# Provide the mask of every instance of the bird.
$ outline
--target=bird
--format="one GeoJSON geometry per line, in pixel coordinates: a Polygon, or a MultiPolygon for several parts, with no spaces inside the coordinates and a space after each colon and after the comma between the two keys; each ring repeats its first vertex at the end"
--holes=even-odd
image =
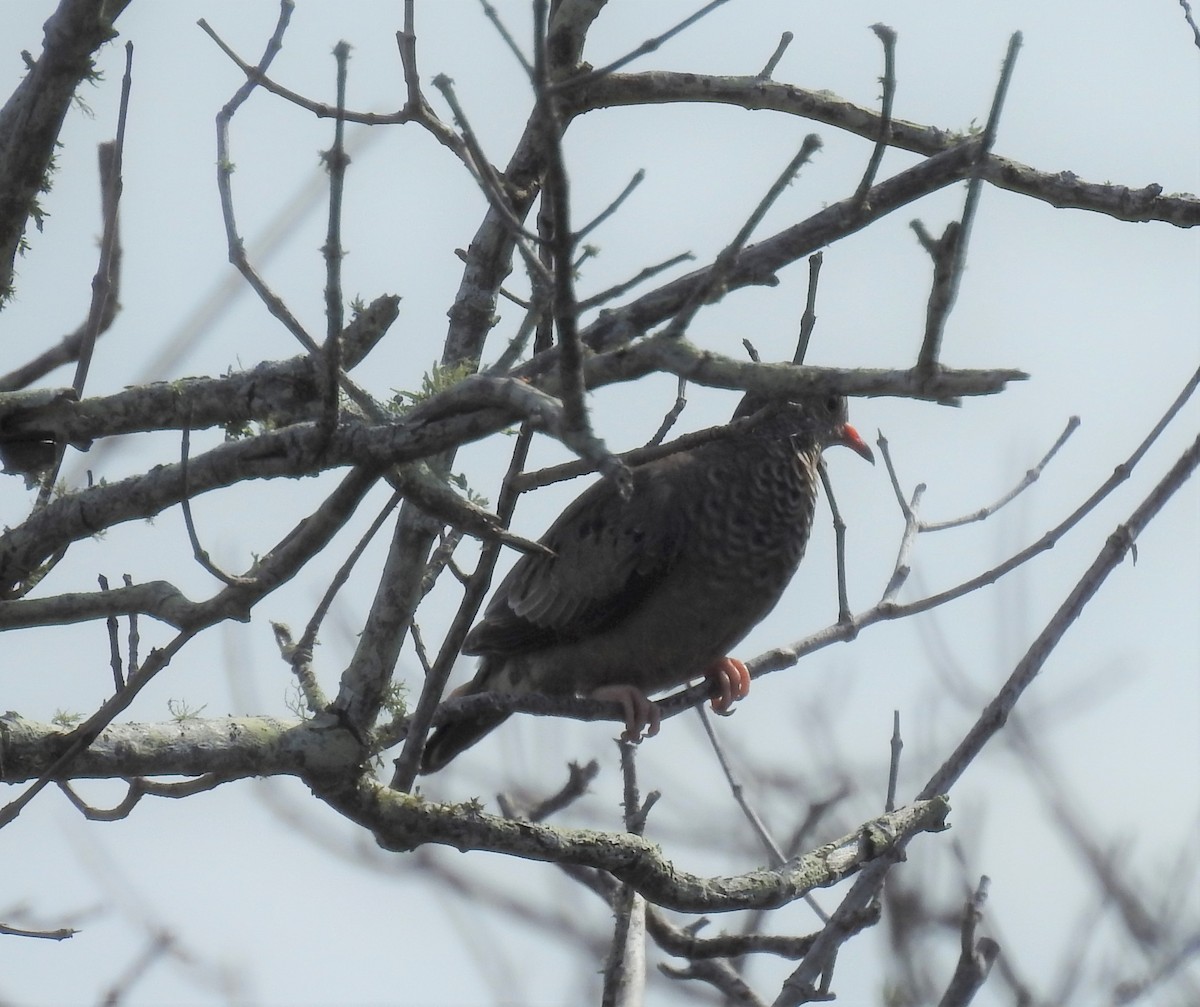
{"type": "MultiPolygon", "coordinates": [[[[625,717],[625,740],[658,733],[659,712],[647,696],[703,677],[710,682],[712,708],[722,714],[748,693],[750,677],[745,664],[727,653],[774,608],[798,567],[810,536],[819,484],[818,468],[824,447],[844,444],[874,465],[873,453],[849,421],[846,398],[837,394],[818,394],[787,400],[747,392],[735,412],[730,434],[632,467],[632,490],[625,496],[612,478],[598,480],[568,505],[539,541],[546,551],[524,553],[496,589],[481,619],[465,637],[462,653],[481,657],[475,677],[452,694],[460,696],[489,692],[582,695],[621,703],[625,717]]],[[[423,775],[437,771],[509,717],[507,712],[489,711],[442,723],[426,740],[420,768],[423,775]]]]}

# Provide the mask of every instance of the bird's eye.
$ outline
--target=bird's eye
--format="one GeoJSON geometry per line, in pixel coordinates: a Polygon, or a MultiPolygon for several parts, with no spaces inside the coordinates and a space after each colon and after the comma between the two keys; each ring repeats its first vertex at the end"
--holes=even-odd
{"type": "Polygon", "coordinates": [[[830,415],[834,415],[838,412],[840,404],[840,397],[835,395],[830,395],[825,400],[823,404],[825,409],[830,415]]]}

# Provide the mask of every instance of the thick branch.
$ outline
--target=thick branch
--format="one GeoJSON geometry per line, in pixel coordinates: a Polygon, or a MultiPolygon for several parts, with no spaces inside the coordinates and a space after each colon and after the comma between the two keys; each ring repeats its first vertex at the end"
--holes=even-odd
{"type": "MultiPolygon", "coordinates": [[[[82,445],[102,437],[157,430],[189,428],[194,431],[221,425],[236,431],[254,420],[280,426],[319,417],[318,385],[309,353],[283,360],[262,362],[250,369],[219,377],[191,377],[139,385],[108,395],[76,400],[68,389],[54,395],[46,389],[0,394],[0,440],[13,436],[53,438],[61,442],[82,445]]],[[[356,316],[341,334],[342,362],[347,369],[355,367],[386,332],[398,314],[399,297],[384,294],[356,316]]]]}
{"type": "Polygon", "coordinates": [[[110,25],[129,1],[108,3],[103,0],[63,0],[46,24],[42,53],[0,111],[0,177],[5,181],[0,191],[0,301],[10,294],[14,261],[31,214],[41,227],[35,206],[38,193],[48,188],[50,168],[62,123],[80,83],[94,72],[91,54],[116,34],[110,25]]]}
{"type": "MultiPolygon", "coordinates": [[[[230,717],[221,719],[187,719],[157,724],[129,723],[109,725],[66,769],[63,780],[216,774],[224,778],[309,774],[337,776],[352,772],[361,757],[361,748],[351,734],[335,725],[264,717],[230,717]]],[[[17,784],[38,778],[63,753],[71,734],[70,729],[27,720],[12,713],[0,715],[0,781],[17,784]]]]}
{"type": "MultiPolygon", "coordinates": [[[[616,106],[692,102],[723,103],[754,110],[772,110],[828,124],[873,141],[880,135],[881,114],[823,91],[814,91],[755,77],[724,77],[680,72],[652,71],[638,74],[612,74],[564,95],[568,108],[575,114],[616,106]]],[[[1127,221],[1161,221],[1185,228],[1200,224],[1200,199],[1190,194],[1162,195],[1162,186],[1151,183],[1138,191],[1123,185],[1085,183],[1071,171],[1048,172],[990,153],[979,169],[980,177],[998,187],[1038,199],[1056,207],[1089,210],[1127,221]]],[[[965,134],[895,119],[888,122],[888,144],[929,157],[951,149],[963,141],[965,134]]]]}
{"type": "Polygon", "coordinates": [[[446,844],[461,850],[491,851],[537,861],[594,867],[605,870],[656,905],[685,912],[720,912],[752,908],[772,908],[793,902],[814,888],[831,886],[924,831],[943,831],[950,804],[942,798],[912,805],[864,824],[854,832],[791,861],[776,870],[761,868],[741,875],[705,878],[683,872],[662,856],[658,846],[632,834],[552,827],[486,814],[476,804],[446,805],[391,790],[374,780],[362,779],[353,787],[317,792],[336,809],[373,832],[379,845],[389,849],[407,850],[426,843],[446,844]]]}
{"type": "MultiPolygon", "coordinates": [[[[193,496],[255,478],[297,477],[345,465],[363,465],[374,469],[421,460],[500,430],[514,418],[511,410],[488,409],[438,422],[376,424],[344,423],[329,434],[314,422],[293,425],[246,440],[221,444],[188,462],[188,489],[193,496]]],[[[896,394],[945,400],[964,394],[985,394],[998,391],[1009,381],[1026,377],[1020,371],[941,371],[929,376],[909,371],[841,370],[739,362],[700,350],[685,341],[653,339],[588,361],[586,371],[590,387],[663,369],[702,384],[791,395],[830,390],[856,395],[896,394]]],[[[182,466],[174,463],[110,484],[88,488],[54,501],[0,538],[0,586],[11,587],[65,545],[121,522],[150,517],[181,500],[184,491],[182,466]]],[[[460,522],[474,535],[495,532],[485,512],[452,494],[430,471],[410,471],[400,488],[432,513],[460,522]]]]}

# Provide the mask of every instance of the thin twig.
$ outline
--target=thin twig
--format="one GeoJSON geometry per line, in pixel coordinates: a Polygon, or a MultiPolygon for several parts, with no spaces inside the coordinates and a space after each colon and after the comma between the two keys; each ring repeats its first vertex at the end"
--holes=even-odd
{"type": "Polygon", "coordinates": [[[402,66],[406,88],[406,97],[405,110],[409,115],[414,114],[425,104],[422,94],[417,60],[415,22],[415,0],[404,0],[404,28],[397,33],[397,44],[402,66]]]}
{"type": "Polygon", "coordinates": [[[683,262],[694,261],[694,253],[686,252],[674,256],[662,262],[643,268],[634,277],[610,287],[578,302],[577,309],[580,313],[592,309],[625,293],[649,279],[670,268],[683,262]]]}
{"type": "Polygon", "coordinates": [[[394,492],[351,551],[334,576],[309,620],[300,641],[300,646],[307,649],[310,653],[315,645],[318,631],[338,592],[348,579],[354,567],[387,518],[399,504],[402,498],[400,493],[394,492]]]}
{"type": "MultiPolygon", "coordinates": [[[[461,651],[463,643],[491,584],[492,575],[500,550],[499,540],[491,540],[484,543],[476,568],[465,588],[457,610],[444,637],[437,658],[429,668],[418,702],[406,725],[407,733],[400,755],[395,759],[391,788],[406,792],[412,789],[419,767],[424,745],[453,667],[461,651]]],[[[532,429],[525,423],[516,439],[508,470],[499,495],[496,512],[502,527],[507,527],[511,519],[519,494],[512,486],[513,478],[524,467],[532,437],[532,429]]]]}
{"type": "Polygon", "coordinates": [[[794,38],[792,31],[784,31],[781,35],[780,40],[775,50],[762,69],[755,77],[760,80],[769,80],[794,38]]]}
{"type": "Polygon", "coordinates": [[[933,239],[920,220],[913,220],[910,225],[933,261],[933,275],[927,302],[925,338],[918,359],[917,368],[932,373],[938,365],[936,357],[948,318],[957,294],[958,274],[962,267],[961,255],[963,231],[959,221],[948,222],[940,239],[933,239]]]}
{"type": "Polygon", "coordinates": [[[444,74],[439,74],[430,81],[436,89],[440,91],[449,106],[461,133],[469,158],[467,165],[489,204],[513,235],[524,240],[525,246],[518,244],[528,265],[530,259],[529,246],[536,246],[541,240],[526,228],[514,213],[505,190],[503,181],[484,153],[477,137],[455,92],[453,79],[444,74]]]}
{"type": "Polygon", "coordinates": [[[677,968],[661,962],[658,968],[668,977],[678,980],[698,980],[708,983],[724,997],[724,1003],[738,1007],[767,1007],[766,1001],[760,999],[730,965],[718,960],[699,959],[691,961],[686,968],[677,968]]]}
{"type": "Polygon", "coordinates": [[[194,557],[201,567],[228,586],[247,583],[248,579],[227,574],[213,563],[208,553],[200,543],[194,522],[190,503],[189,472],[190,429],[185,426],[181,433],[181,451],[180,462],[182,486],[180,504],[187,533],[194,557]]]}
{"type": "MultiPolygon", "coordinates": [[[[102,329],[106,327],[106,316],[111,320],[110,304],[113,297],[112,279],[114,258],[119,259],[119,206],[123,185],[122,171],[124,143],[132,77],[133,42],[126,42],[126,61],[117,120],[117,134],[113,146],[107,182],[109,188],[103,199],[105,210],[104,227],[97,269],[92,281],[92,297],[78,352],[76,369],[72,386],[75,398],[80,400],[86,382],[96,341],[102,329]]],[[[48,504],[54,491],[65,455],[66,443],[56,443],[53,463],[42,475],[40,488],[33,510],[40,510],[48,504]]]]}
{"type": "Polygon", "coordinates": [[[1128,479],[1134,468],[1200,384],[1200,368],[1198,368],[1180,393],[1147,436],[1127,459],[1115,467],[1111,476],[1099,487],[1074,511],[1030,546],[989,570],[954,587],[916,602],[893,606],[894,613],[907,615],[927,610],[966,594],[985,584],[990,584],[1036,555],[1053,547],[1062,536],[1076,525],[1119,485],[1128,479]]]}
{"type": "Polygon", "coordinates": [[[1044,469],[1079,425],[1079,418],[1072,416],[1056,442],[1036,465],[1027,471],[1020,482],[993,504],[961,517],[938,522],[925,522],[916,516],[926,486],[923,482],[915,488],[911,503],[905,502],[886,438],[880,433],[877,441],[905,520],[905,527],[892,577],[882,595],[880,603],[889,603],[893,601],[909,575],[908,557],[917,534],[930,531],[938,531],[985,519],[1007,504],[1036,481],[1044,469]]]}
{"type": "Polygon", "coordinates": [[[1186,0],[1179,0],[1179,3],[1184,13],[1185,21],[1192,30],[1195,45],[1200,49],[1200,28],[1194,18],[1192,13],[1191,4],[1186,0]]]}
{"type": "Polygon", "coordinates": [[[142,668],[130,676],[123,689],[108,700],[82,724],[71,732],[61,753],[21,795],[0,808],[0,829],[10,824],[49,783],[61,777],[74,758],[87,748],[107,725],[130,705],[137,694],[196,634],[197,630],[185,630],[164,646],[154,650],[142,668]]]}
{"type": "Polygon", "coordinates": [[[280,13],[274,30],[256,67],[249,67],[238,58],[202,18],[198,24],[246,74],[247,78],[216,116],[218,188],[230,260],[257,295],[272,316],[279,320],[307,351],[315,356],[320,352],[317,344],[279,296],[273,292],[251,264],[246,254],[244,241],[238,232],[232,190],[234,163],[230,152],[229,129],[233,117],[259,84],[265,82],[265,72],[281,50],[283,38],[289,23],[294,4],[287,0],[280,3],[280,13]]]}
{"type": "Polygon", "coordinates": [[[912,500],[904,503],[905,525],[901,538],[892,574],[880,598],[880,605],[892,604],[906,582],[911,573],[910,557],[919,531],[919,521],[917,516],[926,488],[924,484],[918,484],[914,490],[912,500]]]}
{"type": "Polygon", "coordinates": [[[125,44],[126,59],[117,122],[117,131],[112,160],[110,183],[111,191],[106,201],[111,211],[111,220],[106,219],[99,264],[93,282],[93,296],[85,335],[80,350],[73,386],[77,399],[82,396],[95,344],[112,290],[110,281],[111,265],[118,238],[116,222],[123,185],[122,173],[124,144],[132,78],[133,42],[125,44]]]}
{"type": "Polygon", "coordinates": [[[328,708],[328,699],[320,685],[313,664],[313,649],[311,645],[297,644],[293,638],[289,626],[277,621],[271,621],[271,627],[282,658],[289,666],[296,679],[297,687],[305,708],[314,716],[328,708]]]}
{"type": "Polygon", "coordinates": [[[487,0],[479,0],[485,15],[491,22],[530,80],[534,78],[534,69],[521,51],[516,42],[503,23],[495,9],[487,0]]]}
{"type": "Polygon", "coordinates": [[[1037,464],[1027,471],[1019,483],[996,501],[971,513],[957,518],[936,522],[920,522],[919,532],[932,532],[944,530],[983,520],[995,513],[1010,502],[1036,482],[1047,465],[1079,426],[1081,419],[1077,416],[1071,416],[1059,437],[1046,454],[1037,464]]]}
{"type": "MultiPolygon", "coordinates": [[[[653,440],[646,446],[615,455],[625,465],[635,466],[715,440],[735,435],[748,429],[761,419],[759,413],[723,424],[684,434],[665,443],[655,444],[653,440]]],[[[524,491],[588,474],[594,471],[597,466],[586,459],[582,459],[519,474],[513,483],[519,490],[524,491]]]]}
{"type": "MultiPolygon", "coordinates": [[[[570,200],[562,144],[562,125],[551,100],[545,95],[546,81],[542,78],[538,83],[542,94],[540,107],[547,135],[546,154],[547,162],[543,194],[550,223],[549,249],[552,255],[553,312],[560,356],[559,367],[562,404],[565,426],[586,436],[591,432],[584,399],[583,356],[578,331],[578,317],[572,261],[575,244],[570,225],[570,200]]],[[[543,74],[546,60],[542,57],[537,64],[543,74]]]]}
{"type": "Polygon", "coordinates": [[[877,436],[877,444],[880,449],[894,494],[904,516],[908,520],[913,519],[895,468],[891,459],[888,440],[880,430],[877,436]]]}
{"type": "Polygon", "coordinates": [[[704,706],[696,706],[696,712],[700,719],[722,772],[729,786],[730,792],[768,854],[771,866],[779,866],[786,862],[787,858],[757,812],[750,804],[745,794],[745,789],[739,778],[735,775],[704,706]]]}
{"type": "MultiPolygon", "coordinates": [[[[125,679],[119,645],[118,635],[119,627],[115,614],[111,614],[105,619],[110,651],[110,664],[113,674],[115,691],[119,691],[124,687],[125,679]]],[[[107,577],[102,574],[97,577],[101,592],[106,592],[110,589],[107,577]]]]}
{"type": "Polygon", "coordinates": [[[39,939],[62,940],[71,938],[80,931],[73,928],[60,928],[52,930],[44,930],[16,927],[9,924],[0,923],[0,936],[13,936],[39,939]]]}
{"type": "Polygon", "coordinates": [[[824,459],[818,460],[818,473],[823,486],[831,514],[835,536],[838,606],[838,624],[851,624],[852,615],[849,607],[846,568],[846,524],[840,513],[824,459]]]}
{"type": "MultiPolygon", "coordinates": [[[[783,865],[788,859],[756,811],[750,804],[740,779],[736,776],[705,708],[701,705],[695,708],[700,719],[723,774],[728,784],[732,795],[769,855],[771,864],[776,867],[783,865]]],[[[822,921],[828,919],[822,908],[811,893],[806,893],[804,900],[822,921]]]]}
{"type": "Polygon", "coordinates": [[[821,147],[820,138],[815,134],[808,134],[804,139],[800,149],[776,179],[734,237],[716,257],[712,265],[692,290],[662,334],[668,338],[681,337],[700,308],[714,293],[724,288],[725,280],[732,271],[743,248],[766,213],[782,193],[792,182],[799,170],[821,147]]]}
{"type": "Polygon", "coordinates": [[[93,806],[82,800],[67,781],[58,781],[57,785],[68,800],[87,820],[105,822],[117,821],[127,818],[143,797],[154,796],[172,799],[182,799],[213,790],[229,779],[214,773],[208,773],[190,780],[168,783],[136,777],[129,781],[125,797],[112,808],[104,809],[93,806]]]}
{"type": "MultiPolygon", "coordinates": [[[[461,138],[454,130],[439,120],[421,94],[416,64],[416,38],[413,28],[413,0],[405,0],[405,30],[396,33],[397,43],[403,67],[408,97],[404,106],[397,112],[380,113],[345,110],[343,116],[346,122],[373,126],[414,122],[420,125],[465,164],[469,163],[469,155],[461,138]]],[[[224,42],[203,18],[196,23],[247,78],[247,82],[283,99],[320,118],[336,118],[339,112],[335,106],[312,100],[275,82],[266,74],[266,64],[251,65],[242,60],[228,44],[224,42]]],[[[295,6],[293,0],[281,0],[281,19],[289,18],[295,6]]]]}
{"type": "Polygon", "coordinates": [[[464,585],[469,581],[469,577],[453,562],[453,555],[463,537],[463,531],[454,528],[444,529],[439,532],[439,540],[428,560],[420,585],[420,595],[422,599],[431,591],[443,572],[448,569],[458,582],[464,585]]]}
{"type": "MultiPolygon", "coordinates": [[[[610,949],[603,973],[602,1007],[635,1007],[643,1002],[645,981],[646,902],[631,885],[624,884],[613,899],[614,925],[610,949]]],[[[648,795],[645,804],[640,800],[636,774],[636,744],[618,739],[622,772],[624,818],[627,831],[640,837],[643,833],[647,814],[657,797],[657,792],[648,795]]]]}
{"type": "Polygon", "coordinates": [[[942,304],[938,313],[929,317],[924,339],[918,355],[917,367],[931,373],[938,365],[942,338],[947,317],[955,301],[965,262],[966,252],[983,183],[982,171],[996,139],[1000,117],[1014,70],[1016,57],[1022,43],[1022,33],[1016,32],[1011,37],[987,121],[969,178],[960,225],[950,252],[949,276],[942,304]]]}
{"type": "MultiPolygon", "coordinates": [[[[135,673],[139,665],[139,647],[140,639],[137,610],[128,612],[129,626],[127,640],[128,653],[127,658],[127,666],[130,674],[135,673]]],[[[126,588],[133,588],[133,577],[127,573],[123,575],[123,582],[126,588]]]]}
{"type": "Polygon", "coordinates": [[[664,43],[729,0],[712,0],[708,4],[662,34],[646,40],[628,54],[600,68],[555,82],[554,87],[560,90],[566,90],[588,84],[612,73],[643,55],[656,51],[664,43]]]}
{"type": "Polygon", "coordinates": [[[884,72],[881,78],[882,94],[878,137],[866,170],[854,197],[855,202],[862,206],[874,181],[889,143],[893,105],[896,90],[895,55],[897,34],[893,28],[877,22],[871,28],[881,42],[884,52],[884,72]]]}
{"type": "Polygon", "coordinates": [[[1128,519],[1116,528],[1089,568],[1083,575],[1018,663],[1003,686],[956,749],[933,775],[921,791],[921,800],[932,794],[946,794],[991,737],[1002,727],[1018,699],[1037,676],[1060,640],[1113,571],[1131,550],[1138,536],[1167,502],[1200,465],[1200,436],[1198,436],[1128,519]]]}
{"type": "Polygon", "coordinates": [[[530,821],[539,822],[543,821],[571,804],[584,794],[599,773],[600,767],[596,760],[590,760],[584,767],[572,761],[568,765],[568,780],[559,791],[543,800],[529,809],[527,816],[530,821]]]}
{"type": "Polygon", "coordinates": [[[585,237],[616,212],[622,204],[629,196],[645,179],[645,169],[638,169],[624,189],[609,205],[587,224],[582,227],[574,236],[576,243],[583,241],[585,237]]]}
{"type": "Polygon", "coordinates": [[[486,375],[506,375],[522,358],[542,318],[542,310],[540,306],[530,302],[516,332],[494,363],[480,372],[486,375]]]}
{"type": "Polygon", "coordinates": [[[687,405],[686,390],[687,384],[686,379],[679,377],[677,381],[677,392],[675,401],[670,409],[665,415],[659,427],[647,442],[646,447],[658,446],[662,443],[666,435],[672,428],[687,405]]]}
{"type": "Polygon", "coordinates": [[[885,811],[890,812],[895,810],[895,801],[898,782],[901,753],[904,747],[900,729],[900,710],[893,710],[893,731],[890,744],[889,770],[885,806],[885,811]]]}
{"type": "Polygon", "coordinates": [[[815,308],[818,282],[823,259],[823,252],[818,251],[808,258],[809,271],[805,310],[802,315],[796,350],[792,362],[798,365],[803,364],[817,319],[815,308]]]}
{"type": "MultiPolygon", "coordinates": [[[[110,328],[119,306],[122,252],[119,234],[119,216],[117,212],[118,187],[114,183],[114,174],[116,145],[114,141],[107,141],[98,145],[98,170],[101,196],[102,250],[108,242],[111,228],[111,253],[108,269],[109,292],[104,302],[104,308],[92,344],[110,328]]],[[[0,392],[15,391],[29,386],[58,367],[77,359],[90,331],[91,309],[88,315],[75,331],[63,337],[59,343],[0,378],[0,392]]]]}
{"type": "Polygon", "coordinates": [[[939,1002],[939,1007],[967,1007],[971,1002],[987,977],[1001,947],[993,940],[985,937],[975,941],[976,928],[982,917],[982,909],[987,897],[990,880],[986,875],[981,877],[978,887],[965,901],[960,932],[960,956],[953,976],[943,996],[939,1002]]]}
{"type": "MultiPolygon", "coordinates": [[[[432,672],[433,668],[420,626],[414,618],[410,625],[409,631],[418,660],[424,674],[427,678],[432,672]]],[[[404,737],[406,732],[398,736],[404,737]]]]}
{"type": "Polygon", "coordinates": [[[340,337],[344,324],[341,269],[344,255],[341,239],[341,224],[345,174],[349,161],[344,142],[346,86],[350,45],[341,40],[333,49],[336,65],[336,96],[338,113],[335,122],[333,146],[324,156],[330,181],[327,236],[323,251],[326,263],[326,281],[325,294],[327,329],[319,372],[323,377],[322,393],[324,404],[321,422],[330,433],[337,423],[339,402],[338,379],[341,368],[340,337]]]}

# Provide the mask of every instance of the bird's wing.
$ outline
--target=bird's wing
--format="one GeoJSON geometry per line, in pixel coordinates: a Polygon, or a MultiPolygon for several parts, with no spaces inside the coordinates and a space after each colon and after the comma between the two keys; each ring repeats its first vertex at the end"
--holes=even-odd
{"type": "Polygon", "coordinates": [[[693,461],[681,453],[635,468],[631,498],[622,501],[612,480],[602,480],[588,489],[567,508],[541,539],[554,555],[524,554],[498,588],[480,623],[466,636],[464,653],[513,653],[585,637],[613,624],[635,608],[673,566],[686,535],[686,516],[680,500],[693,461]]]}

